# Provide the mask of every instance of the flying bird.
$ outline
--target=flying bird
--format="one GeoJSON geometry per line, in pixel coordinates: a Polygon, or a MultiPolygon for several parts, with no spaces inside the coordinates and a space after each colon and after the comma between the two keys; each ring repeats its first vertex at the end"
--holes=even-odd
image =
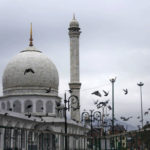
{"type": "Polygon", "coordinates": [[[148,115],[149,112],[147,111],[143,113],[145,114],[143,115],[148,115]]]}
{"type": "MultiPolygon", "coordinates": [[[[118,121],[115,117],[114,119],[114,121],[118,121]]],[[[110,119],[111,123],[113,120],[111,119],[110,119]]]]}
{"type": "Polygon", "coordinates": [[[131,116],[127,118],[121,116],[120,119],[124,121],[127,121],[131,118],[133,117],[131,116]]]}
{"type": "Polygon", "coordinates": [[[108,109],[111,110],[112,110],[112,108],[109,104],[108,109]]]}
{"type": "Polygon", "coordinates": [[[94,91],[96,92],[90,93],[95,95],[101,97],[101,93],[98,91],[94,91]]]}
{"type": "Polygon", "coordinates": [[[128,93],[128,89],[123,89],[125,95],[129,94],[128,93]]]}
{"type": "Polygon", "coordinates": [[[142,119],[138,122],[142,122],[143,120],[142,119]]]}
{"type": "Polygon", "coordinates": [[[45,108],[41,107],[41,111],[42,110],[45,108]]]}
{"type": "Polygon", "coordinates": [[[107,92],[104,90],[103,89],[104,95],[104,96],[108,96],[109,92],[107,92]]]}
{"type": "Polygon", "coordinates": [[[121,120],[125,120],[125,117],[121,116],[120,118],[121,120]]]}
{"type": "Polygon", "coordinates": [[[108,99],[106,102],[105,100],[105,105],[107,105],[109,101],[108,99]]]}
{"type": "Polygon", "coordinates": [[[28,105],[26,108],[28,109],[32,107],[32,105],[28,105]]]}
{"type": "Polygon", "coordinates": [[[97,104],[97,108],[101,108],[101,107],[106,105],[105,102],[100,102],[97,104]]]}
{"type": "Polygon", "coordinates": [[[33,69],[31,68],[27,68],[29,69],[25,69],[24,74],[24,75],[28,73],[29,73],[29,72],[34,74],[35,73],[33,69]]]}
{"type": "Polygon", "coordinates": [[[101,108],[103,106],[97,105],[97,109],[101,108]]]}
{"type": "Polygon", "coordinates": [[[68,90],[70,94],[71,93],[74,92],[72,90],[68,90]]]}
{"type": "Polygon", "coordinates": [[[12,108],[9,108],[9,111],[12,111],[12,108]]]}
{"type": "Polygon", "coordinates": [[[47,89],[46,88],[46,93],[50,93],[51,91],[51,87],[47,89]]]}
{"type": "Polygon", "coordinates": [[[137,119],[140,119],[140,116],[138,116],[137,119]]]}
{"type": "Polygon", "coordinates": [[[6,116],[9,114],[7,113],[3,114],[6,116]]]}
{"type": "Polygon", "coordinates": [[[31,116],[31,114],[26,115],[28,116],[29,119],[31,116]]]}
{"type": "Polygon", "coordinates": [[[95,105],[98,104],[98,100],[94,102],[95,105]]]}
{"type": "Polygon", "coordinates": [[[104,106],[104,107],[108,104],[109,100],[108,100],[104,102],[99,102],[97,105],[97,107],[98,109],[104,106]]]}

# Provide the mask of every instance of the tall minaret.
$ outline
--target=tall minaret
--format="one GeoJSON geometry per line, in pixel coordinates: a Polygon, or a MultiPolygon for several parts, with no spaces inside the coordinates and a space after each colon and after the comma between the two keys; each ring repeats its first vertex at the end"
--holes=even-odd
{"type": "MultiPolygon", "coordinates": [[[[69,29],[70,45],[70,81],[69,85],[70,89],[72,92],[71,94],[77,96],[79,100],[79,106],[80,104],[80,89],[81,85],[80,80],[80,73],[79,69],[80,71],[79,64],[79,37],[81,32],[80,31],[79,24],[77,20],[76,21],[75,16],[74,14],[72,21],[71,20],[69,28],[68,31],[69,29]]],[[[71,119],[76,121],[79,122],[80,122],[80,108],[76,110],[72,108],[71,111],[71,119]]],[[[73,107],[77,107],[76,106],[72,106],[77,104],[73,104],[73,102],[72,102],[71,106],[73,107]]]]}

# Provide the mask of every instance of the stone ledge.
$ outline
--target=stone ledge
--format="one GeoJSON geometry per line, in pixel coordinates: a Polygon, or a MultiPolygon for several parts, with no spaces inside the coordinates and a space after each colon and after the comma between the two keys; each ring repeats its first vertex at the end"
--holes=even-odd
{"type": "Polygon", "coordinates": [[[79,83],[69,83],[70,90],[71,89],[80,89],[81,87],[81,83],[77,82],[79,83]]]}

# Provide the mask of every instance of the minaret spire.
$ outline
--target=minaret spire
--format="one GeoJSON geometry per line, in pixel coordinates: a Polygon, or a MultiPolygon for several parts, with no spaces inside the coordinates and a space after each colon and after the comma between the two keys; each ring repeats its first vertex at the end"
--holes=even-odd
{"type": "Polygon", "coordinates": [[[30,29],[30,40],[29,38],[30,41],[29,46],[33,46],[33,42],[32,33],[32,24],[31,22],[30,29]]]}
{"type": "Polygon", "coordinates": [[[73,20],[75,20],[75,13],[73,13],[73,20]]]}

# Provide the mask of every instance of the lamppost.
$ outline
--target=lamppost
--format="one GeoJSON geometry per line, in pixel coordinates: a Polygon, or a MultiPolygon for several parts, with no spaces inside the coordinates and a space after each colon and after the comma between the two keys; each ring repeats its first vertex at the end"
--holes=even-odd
{"type": "Polygon", "coordinates": [[[69,112],[70,108],[70,107],[74,110],[76,110],[80,108],[79,104],[79,100],[77,96],[75,95],[71,95],[67,100],[66,94],[65,92],[64,97],[65,109],[64,107],[65,113],[64,112],[65,117],[65,150],[68,150],[68,146],[67,135],[67,109],[69,112]],[[71,100],[73,104],[77,104],[74,106],[75,105],[71,106],[70,104],[70,100],[71,100]]]}
{"type": "Polygon", "coordinates": [[[141,104],[141,117],[142,129],[143,127],[143,120],[144,122],[143,117],[143,108],[142,95],[142,86],[145,84],[141,82],[137,83],[137,84],[140,88],[140,92],[141,104]]]}
{"type": "MultiPolygon", "coordinates": [[[[116,76],[115,78],[110,79],[110,81],[112,84],[112,133],[114,136],[114,117],[115,119],[114,114],[114,84],[116,80],[116,76]]],[[[113,139],[112,145],[114,148],[114,137],[113,139]]]]}
{"type": "MultiPolygon", "coordinates": [[[[96,120],[101,120],[101,112],[99,111],[90,110],[90,112],[85,111],[81,113],[83,114],[81,115],[82,119],[82,122],[84,120],[85,122],[88,118],[89,119],[91,128],[91,133],[90,131],[91,135],[91,137],[92,139],[93,133],[93,122],[96,120]]],[[[93,147],[93,140],[91,139],[91,150],[93,147]]]]}
{"type": "Polygon", "coordinates": [[[111,127],[110,126],[108,123],[108,119],[106,123],[105,121],[103,124],[104,131],[105,143],[105,150],[107,150],[107,137],[106,139],[107,133],[107,127],[111,127]]]}

